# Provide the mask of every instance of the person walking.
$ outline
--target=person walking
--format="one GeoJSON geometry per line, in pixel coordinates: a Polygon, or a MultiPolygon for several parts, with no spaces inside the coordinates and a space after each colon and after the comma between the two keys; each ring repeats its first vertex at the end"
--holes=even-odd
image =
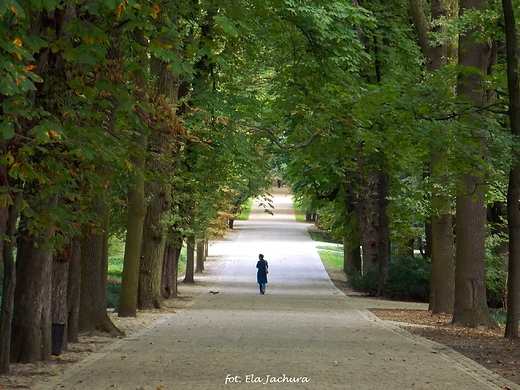
{"type": "Polygon", "coordinates": [[[267,281],[268,267],[268,263],[265,259],[264,261],[264,256],[263,254],[259,254],[259,259],[256,266],[258,270],[257,271],[257,281],[259,285],[260,293],[261,294],[265,294],[265,292],[267,281]]]}

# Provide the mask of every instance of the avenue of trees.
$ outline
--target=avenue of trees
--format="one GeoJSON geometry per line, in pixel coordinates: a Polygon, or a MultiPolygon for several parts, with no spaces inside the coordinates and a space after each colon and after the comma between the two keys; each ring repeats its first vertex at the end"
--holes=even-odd
{"type": "Polygon", "coordinates": [[[410,254],[418,237],[426,236],[425,255],[432,259],[431,310],[452,313],[454,324],[494,327],[486,301],[485,260],[487,239],[492,235],[504,238],[501,255],[509,254],[507,337],[517,338],[520,309],[520,161],[516,138],[520,134],[516,18],[517,0],[174,0],[155,1],[83,0],[0,0],[0,223],[3,293],[0,322],[0,373],[9,372],[9,362],[30,362],[51,359],[51,324],[67,324],[66,341],[76,341],[79,332],[95,329],[118,333],[106,313],[107,244],[110,234],[124,235],[126,241],[119,316],[135,316],[138,309],[160,308],[163,300],[176,295],[177,260],[183,244],[188,247],[187,283],[194,282],[194,247],[201,253],[205,239],[219,226],[232,225],[233,216],[248,197],[261,195],[272,183],[272,169],[277,166],[309,209],[317,209],[345,245],[345,268],[367,272],[378,268],[379,294],[384,296],[390,258],[395,253],[410,254]]]}

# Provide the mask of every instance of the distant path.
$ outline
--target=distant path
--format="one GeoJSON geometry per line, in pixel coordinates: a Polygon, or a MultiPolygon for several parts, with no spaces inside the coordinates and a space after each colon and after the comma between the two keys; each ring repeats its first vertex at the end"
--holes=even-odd
{"type": "Polygon", "coordinates": [[[50,379],[48,385],[38,389],[100,390],[105,389],[180,389],[364,389],[402,390],[407,389],[470,390],[503,388],[507,384],[512,389],[518,387],[458,354],[439,345],[392,328],[362,309],[361,301],[349,298],[333,286],[307,232],[307,224],[296,222],[290,196],[286,189],[274,188],[274,216],[267,214],[255,204],[249,221],[237,221],[233,232],[211,246],[206,275],[210,274],[214,281],[210,288],[185,308],[137,334],[117,342],[106,352],[94,355],[64,374],[50,379]],[[259,294],[255,276],[258,253],[263,253],[270,266],[269,281],[265,295],[259,294]],[[268,382],[273,378],[278,382],[268,382]]]}

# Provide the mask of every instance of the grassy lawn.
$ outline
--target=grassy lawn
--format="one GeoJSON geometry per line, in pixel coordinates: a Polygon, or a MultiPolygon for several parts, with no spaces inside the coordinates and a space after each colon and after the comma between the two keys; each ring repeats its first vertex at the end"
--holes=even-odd
{"type": "Polygon", "coordinates": [[[305,210],[301,208],[299,204],[296,202],[295,201],[293,197],[293,207],[295,211],[295,213],[296,221],[301,222],[306,222],[306,217],[305,210]]]}
{"type": "Polygon", "coordinates": [[[252,206],[253,202],[253,200],[254,199],[250,198],[242,205],[241,210],[241,212],[237,215],[236,220],[248,220],[252,206]]]}
{"type": "Polygon", "coordinates": [[[342,246],[318,246],[318,253],[322,261],[326,267],[329,267],[342,270],[344,261],[343,256],[343,250],[342,246]]]}
{"type": "MultiPolygon", "coordinates": [[[[124,243],[123,241],[113,237],[110,241],[109,246],[109,258],[107,288],[107,307],[114,308],[118,305],[121,286],[121,282],[124,260],[124,243]]],[[[179,275],[184,272],[186,265],[186,250],[184,246],[181,252],[179,263],[179,275]]]]}

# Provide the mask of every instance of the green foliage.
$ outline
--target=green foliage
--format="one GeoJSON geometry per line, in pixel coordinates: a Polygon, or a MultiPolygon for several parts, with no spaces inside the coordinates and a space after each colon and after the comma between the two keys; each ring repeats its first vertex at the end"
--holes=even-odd
{"type": "Polygon", "coordinates": [[[341,240],[339,240],[333,237],[332,233],[329,231],[323,230],[319,230],[317,231],[313,230],[311,231],[310,232],[311,238],[315,241],[321,242],[334,243],[341,244],[341,240]]]}
{"type": "Polygon", "coordinates": [[[503,248],[505,238],[499,235],[490,235],[486,241],[486,256],[485,260],[487,297],[488,305],[491,307],[499,308],[503,307],[506,299],[507,291],[507,253],[497,254],[502,246],[503,248]]]}
{"type": "MultiPolygon", "coordinates": [[[[429,298],[429,284],[430,262],[424,259],[420,256],[408,259],[391,260],[389,266],[389,276],[388,283],[386,287],[385,297],[396,300],[404,300],[428,302],[429,298]]],[[[349,280],[353,288],[359,291],[375,296],[378,290],[378,271],[375,269],[364,275],[356,274],[349,275],[349,280]]]]}
{"type": "Polygon", "coordinates": [[[108,275],[108,279],[113,280],[121,281],[123,268],[124,260],[123,256],[114,256],[109,258],[108,275]]]}
{"type": "Polygon", "coordinates": [[[494,320],[499,324],[506,324],[507,320],[507,311],[503,309],[492,309],[491,312],[491,314],[494,320]]]}
{"type": "Polygon", "coordinates": [[[342,248],[340,247],[322,246],[318,246],[319,251],[318,252],[321,259],[325,266],[334,268],[339,269],[343,269],[343,262],[344,264],[342,248]]]}
{"type": "MultiPolygon", "coordinates": [[[[292,186],[300,211],[318,211],[328,236],[322,240],[357,236],[356,215],[346,205],[354,203],[370,169],[384,170],[390,177],[390,214],[392,243],[401,243],[420,235],[427,217],[438,211],[427,201],[434,192],[456,198],[459,177],[464,173],[477,170],[488,184],[487,201],[502,199],[516,141],[507,133],[507,121],[497,110],[506,110],[507,85],[501,56],[492,75],[485,75],[485,89],[493,91],[494,111],[484,111],[452,93],[458,76],[477,74],[474,69],[449,66],[434,74],[425,73],[423,58],[410,22],[406,0],[357,4],[342,0],[194,1],[182,0],[162,3],[112,0],[73,2],[0,0],[0,168],[9,172],[0,192],[0,208],[11,203],[15,191],[23,194],[19,208],[26,227],[33,235],[53,227],[52,244],[60,248],[66,237],[78,235],[100,221],[91,206],[96,199],[111,204],[111,233],[120,235],[125,230],[127,187],[131,175],[164,180],[172,187],[172,208],[164,222],[169,228],[169,241],[180,242],[192,233],[199,235],[219,229],[228,216],[243,208],[246,200],[266,194],[276,173],[292,186]],[[136,146],[134,135],[153,131],[174,132],[174,155],[166,157],[169,170],[165,175],[135,169],[131,158],[156,153],[136,146]],[[163,65],[187,92],[179,100],[156,96],[161,79],[156,64],[163,65]],[[472,127],[458,120],[459,114],[471,114],[485,136],[486,160],[474,152],[482,139],[472,136],[472,127]],[[425,179],[425,168],[439,152],[444,158],[425,179]],[[166,118],[173,112],[175,127],[166,118]],[[146,91],[135,82],[142,78],[146,91]],[[57,207],[47,207],[58,197],[57,207]],[[273,141],[285,148],[274,149],[273,141]]],[[[499,41],[499,4],[492,1],[486,11],[466,11],[462,19],[444,18],[437,23],[447,28],[448,36],[431,32],[439,42],[453,41],[454,35],[480,25],[479,39],[499,41]]],[[[416,260],[410,263],[392,261],[389,294],[424,296],[424,271],[428,266],[416,260]],[[406,276],[414,280],[413,292],[405,291],[406,276]]],[[[487,255],[487,277],[490,302],[499,302],[504,294],[505,266],[490,248],[487,255]]],[[[112,248],[111,275],[117,280],[121,242],[118,249],[112,248]]],[[[371,274],[358,281],[367,289],[375,283],[371,274]]]]}
{"type": "Polygon", "coordinates": [[[253,199],[251,198],[249,198],[246,202],[242,204],[239,215],[235,218],[238,220],[248,220],[251,209],[253,203],[253,199]]]}
{"type": "Polygon", "coordinates": [[[107,283],[107,308],[117,308],[119,303],[119,299],[121,287],[121,282],[118,280],[109,280],[107,283]]]}

